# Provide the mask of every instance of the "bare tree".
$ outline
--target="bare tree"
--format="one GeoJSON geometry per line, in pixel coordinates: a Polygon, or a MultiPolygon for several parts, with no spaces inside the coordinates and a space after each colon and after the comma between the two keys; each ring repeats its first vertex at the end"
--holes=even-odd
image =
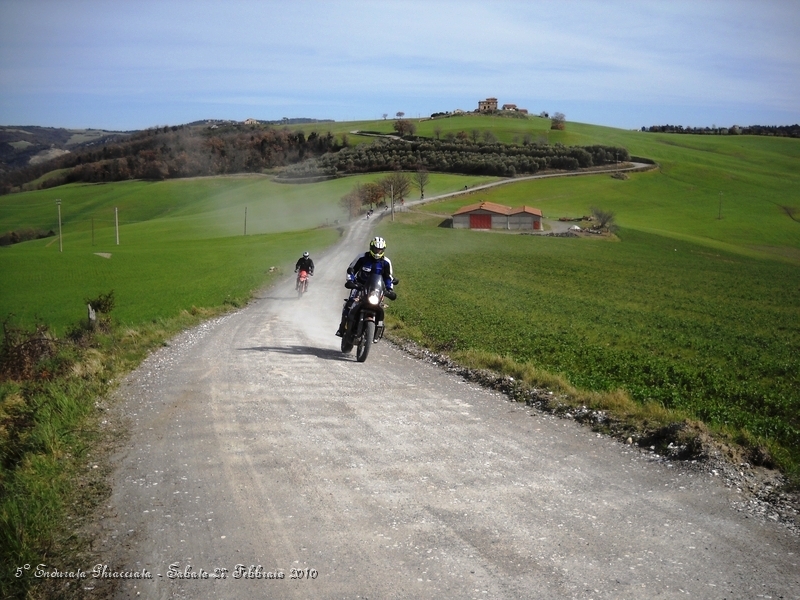
{"type": "Polygon", "coordinates": [[[388,113],[383,113],[383,115],[382,115],[384,120],[386,120],[388,116],[388,113]]]}
{"type": "Polygon", "coordinates": [[[379,183],[373,182],[369,182],[362,184],[357,185],[359,196],[361,200],[361,204],[373,208],[373,205],[376,205],[382,197],[384,192],[382,187],[379,183]]]}
{"type": "Polygon", "coordinates": [[[591,210],[593,219],[595,222],[598,229],[605,229],[610,232],[616,231],[617,227],[615,220],[615,214],[611,211],[606,211],[598,207],[592,207],[591,210]]]}
{"type": "Polygon", "coordinates": [[[396,117],[399,119],[401,119],[404,117],[405,113],[403,111],[399,111],[396,113],[396,117]]]}
{"type": "Polygon", "coordinates": [[[381,182],[383,187],[395,201],[402,201],[409,192],[411,187],[411,179],[407,174],[398,170],[393,172],[385,177],[381,182]]]}
{"type": "Polygon", "coordinates": [[[351,219],[357,217],[360,213],[362,204],[358,192],[358,190],[355,186],[353,189],[340,199],[340,205],[348,211],[349,216],[351,219]]]}
{"type": "Polygon", "coordinates": [[[429,180],[429,174],[427,170],[420,166],[417,171],[412,175],[412,182],[415,187],[420,191],[420,199],[424,199],[424,187],[428,184],[429,180]]]}
{"type": "Polygon", "coordinates": [[[436,138],[438,141],[441,137],[442,132],[442,128],[440,125],[436,125],[434,129],[434,133],[436,137],[436,138]]]}
{"type": "Polygon", "coordinates": [[[553,113],[551,120],[551,129],[556,130],[565,130],[565,125],[566,120],[564,114],[560,112],[553,113]]]}

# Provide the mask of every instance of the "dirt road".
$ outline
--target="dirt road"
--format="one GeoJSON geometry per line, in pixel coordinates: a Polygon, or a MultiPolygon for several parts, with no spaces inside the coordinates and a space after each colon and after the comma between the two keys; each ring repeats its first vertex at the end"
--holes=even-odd
{"type": "MultiPolygon", "coordinates": [[[[247,308],[187,332],[150,357],[121,387],[118,409],[131,419],[132,436],[115,460],[114,490],[98,544],[109,570],[150,574],[152,579],[122,579],[117,589],[119,598],[450,598],[510,599],[533,598],[800,598],[800,542],[780,524],[748,516],[731,508],[740,497],[712,477],[692,473],[595,434],[571,421],[549,417],[464,381],[381,342],[363,365],[340,353],[335,332],[344,295],[344,268],[366,245],[368,221],[362,220],[328,256],[314,257],[318,267],[305,297],[297,300],[291,280],[270,290],[247,308]],[[169,577],[176,574],[197,573],[201,578],[169,577]]],[[[395,264],[401,295],[404,265],[395,264]]]]}

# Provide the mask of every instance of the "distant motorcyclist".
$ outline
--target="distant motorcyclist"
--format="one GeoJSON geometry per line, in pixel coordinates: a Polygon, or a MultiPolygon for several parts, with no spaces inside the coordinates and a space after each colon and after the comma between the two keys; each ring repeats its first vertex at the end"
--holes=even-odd
{"type": "Polygon", "coordinates": [[[336,334],[340,338],[343,334],[348,314],[354,303],[354,299],[359,293],[358,285],[366,284],[369,277],[373,272],[382,275],[388,297],[392,298],[394,294],[393,287],[394,283],[391,260],[385,256],[386,242],[382,237],[374,237],[370,243],[369,251],[358,255],[350,264],[347,269],[347,278],[346,287],[351,289],[350,295],[343,308],[341,321],[336,334]]]}
{"type": "MultiPolygon", "coordinates": [[[[314,271],[314,265],[313,261],[310,257],[309,252],[305,251],[296,263],[295,268],[295,274],[302,270],[307,272],[309,276],[312,276],[314,271]]],[[[296,289],[298,289],[299,283],[299,274],[296,283],[296,289]]]]}

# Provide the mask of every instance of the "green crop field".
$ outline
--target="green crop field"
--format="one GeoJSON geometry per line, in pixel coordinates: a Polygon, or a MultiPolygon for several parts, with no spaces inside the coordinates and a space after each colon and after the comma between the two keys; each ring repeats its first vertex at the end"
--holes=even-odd
{"type": "Polygon", "coordinates": [[[780,261],[757,259],[623,228],[620,244],[597,239],[567,239],[442,229],[431,219],[414,224],[382,224],[403,291],[391,312],[406,332],[431,346],[453,352],[481,351],[508,357],[565,378],[577,388],[599,391],[626,390],[637,403],[654,402],[705,422],[736,431],[742,429],[776,442],[797,461],[800,447],[800,269],[780,261]]]}

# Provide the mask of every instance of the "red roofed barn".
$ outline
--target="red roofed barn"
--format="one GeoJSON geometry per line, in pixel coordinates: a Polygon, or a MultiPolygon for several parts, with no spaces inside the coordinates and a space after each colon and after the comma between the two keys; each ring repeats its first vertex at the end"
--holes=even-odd
{"type": "Polygon", "coordinates": [[[453,214],[453,228],[486,229],[521,230],[542,230],[542,214],[540,209],[525,206],[513,208],[490,202],[484,202],[467,206],[460,209],[453,214]]]}

